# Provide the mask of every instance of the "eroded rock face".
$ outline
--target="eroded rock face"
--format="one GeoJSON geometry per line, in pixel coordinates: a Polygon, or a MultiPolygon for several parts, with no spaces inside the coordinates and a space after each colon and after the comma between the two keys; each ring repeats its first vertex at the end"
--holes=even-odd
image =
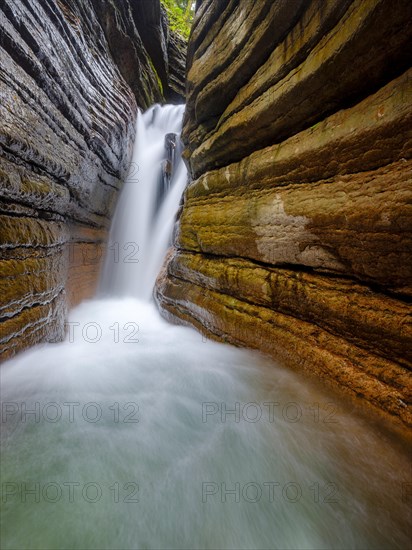
{"type": "Polygon", "coordinates": [[[156,102],[164,99],[168,102],[179,103],[184,103],[185,93],[185,76],[187,45],[184,39],[169,28],[166,12],[159,0],[142,1],[138,0],[92,0],[93,6],[108,42],[111,54],[124,78],[135,94],[138,104],[147,108],[156,102]]]}
{"type": "MultiPolygon", "coordinates": [[[[1,28],[0,118],[2,154],[0,164],[1,187],[0,192],[0,359],[8,358],[20,349],[41,341],[59,341],[64,335],[65,313],[68,307],[93,294],[99,274],[107,232],[117,196],[129,166],[134,138],[137,107],[144,109],[163,98],[163,91],[176,88],[179,69],[175,69],[171,79],[167,50],[163,62],[166,66],[161,80],[155,69],[162,61],[151,59],[145,40],[138,32],[142,22],[133,11],[136,3],[131,1],[91,0],[4,0],[0,10],[1,28]]],[[[165,48],[174,48],[173,41],[163,35],[169,31],[158,2],[141,3],[139,15],[146,15],[156,27],[152,9],[157,7],[157,29],[165,48]]]]}
{"type": "Polygon", "coordinates": [[[204,0],[199,6],[188,52],[188,100],[183,134],[185,154],[193,179],[185,195],[175,242],[157,282],[156,298],[166,318],[196,326],[209,337],[262,350],[289,366],[314,375],[354,396],[362,396],[364,402],[405,426],[412,426],[411,402],[412,334],[409,303],[412,292],[412,187],[411,183],[412,73],[409,54],[412,28],[404,23],[412,18],[412,4],[407,0],[397,0],[394,5],[383,0],[332,0],[254,2],[250,0],[219,2],[204,0]]]}

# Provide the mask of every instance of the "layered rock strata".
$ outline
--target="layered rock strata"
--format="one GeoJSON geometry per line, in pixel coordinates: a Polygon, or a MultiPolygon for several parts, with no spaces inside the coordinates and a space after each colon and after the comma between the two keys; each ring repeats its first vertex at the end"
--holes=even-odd
{"type": "Polygon", "coordinates": [[[185,154],[193,179],[185,194],[175,238],[154,294],[166,318],[196,326],[209,337],[265,351],[286,365],[323,379],[404,426],[412,427],[412,337],[410,300],[412,293],[412,214],[411,210],[412,80],[409,51],[412,38],[412,4],[407,0],[389,3],[384,0],[238,1],[200,3],[188,50],[188,100],[183,134],[185,154]]]}
{"type": "Polygon", "coordinates": [[[57,0],[44,2],[37,0],[5,0],[1,5],[1,95],[0,116],[2,153],[0,163],[0,358],[4,359],[26,347],[42,341],[57,341],[63,339],[66,308],[92,295],[95,289],[103,255],[103,248],[117,196],[129,166],[134,138],[137,107],[144,109],[157,101],[163,101],[165,92],[172,93],[179,80],[180,65],[175,68],[171,80],[166,65],[162,81],[154,68],[169,60],[166,50],[162,60],[152,60],[138,29],[145,14],[154,23],[152,8],[157,6],[157,27],[166,48],[175,46],[163,36],[168,33],[166,21],[160,9],[160,2],[142,3],[139,7],[140,20],[133,11],[137,3],[129,1],[57,0]]]}

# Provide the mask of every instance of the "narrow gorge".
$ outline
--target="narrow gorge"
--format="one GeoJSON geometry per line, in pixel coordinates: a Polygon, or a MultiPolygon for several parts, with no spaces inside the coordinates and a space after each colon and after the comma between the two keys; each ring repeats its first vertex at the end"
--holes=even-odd
{"type": "Polygon", "coordinates": [[[3,550],[161,550],[259,550],[400,549],[409,547],[412,531],[412,311],[412,4],[411,0],[4,0],[0,4],[0,182],[0,380],[1,384],[0,545],[3,550]]]}

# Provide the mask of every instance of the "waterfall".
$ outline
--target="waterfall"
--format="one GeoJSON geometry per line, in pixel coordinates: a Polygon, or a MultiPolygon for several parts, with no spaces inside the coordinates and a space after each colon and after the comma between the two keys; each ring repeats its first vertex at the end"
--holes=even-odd
{"type": "Polygon", "coordinates": [[[149,299],[167,247],[179,202],[187,181],[187,171],[180,154],[175,155],[175,148],[180,153],[179,140],[184,106],[162,106],[156,105],[144,113],[138,115],[136,137],[130,171],[119,200],[112,225],[101,285],[102,294],[120,296],[134,296],[145,300],[149,299]],[[171,144],[170,158],[166,160],[169,166],[164,166],[166,155],[165,145],[171,141],[170,135],[176,135],[176,143],[171,144]]]}
{"type": "Polygon", "coordinates": [[[408,548],[411,524],[407,509],[410,504],[409,458],[377,427],[370,424],[332,394],[256,352],[209,341],[192,329],[169,324],[160,317],[150,298],[156,274],[167,246],[186,176],[175,136],[180,131],[182,107],[154,107],[139,117],[132,167],[115,215],[99,298],[85,302],[70,313],[65,343],[40,345],[8,361],[1,369],[2,428],[1,441],[2,524],[0,533],[2,550],[21,548],[50,549],[287,549],[408,548]],[[162,171],[165,147],[175,154],[173,174],[170,164],[162,171]]]}

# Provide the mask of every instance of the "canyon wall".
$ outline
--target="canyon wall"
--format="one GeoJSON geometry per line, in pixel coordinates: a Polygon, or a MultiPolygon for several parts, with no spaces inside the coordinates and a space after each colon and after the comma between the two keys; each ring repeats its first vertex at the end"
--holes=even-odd
{"type": "Polygon", "coordinates": [[[1,3],[0,19],[1,23],[0,116],[2,153],[0,163],[0,359],[8,358],[21,349],[42,341],[60,341],[64,336],[67,307],[93,295],[101,265],[103,247],[118,193],[128,171],[134,138],[137,107],[144,109],[164,99],[183,102],[185,42],[169,31],[166,16],[158,1],[140,3],[130,0],[6,0],[1,3]]]}
{"type": "Polygon", "coordinates": [[[185,154],[192,176],[179,217],[174,242],[156,286],[155,297],[165,318],[199,328],[207,337],[257,349],[272,355],[278,362],[321,379],[349,395],[361,397],[366,405],[402,426],[412,426],[411,332],[410,301],[412,294],[411,174],[412,80],[410,49],[412,41],[412,3],[408,0],[231,0],[219,2],[204,0],[199,3],[188,51],[187,106],[183,134],[185,154]]]}

